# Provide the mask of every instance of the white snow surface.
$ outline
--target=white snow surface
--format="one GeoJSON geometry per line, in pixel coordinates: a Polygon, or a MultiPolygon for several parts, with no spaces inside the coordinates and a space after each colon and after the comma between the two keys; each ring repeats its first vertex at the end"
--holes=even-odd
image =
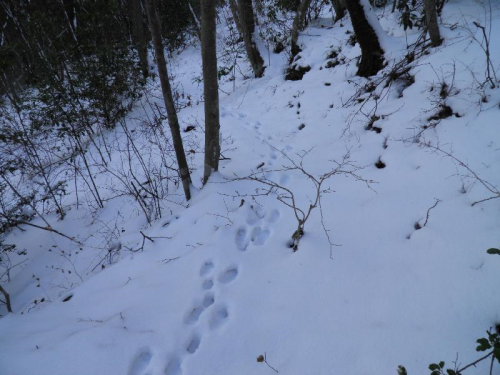
{"type": "MultiPolygon", "coordinates": [[[[300,81],[285,81],[282,74],[287,62],[284,54],[265,56],[267,68],[263,79],[237,77],[235,82],[221,80],[220,106],[223,159],[219,170],[202,189],[203,153],[193,155],[193,196],[186,208],[180,190],[166,203],[163,217],[149,226],[134,202],[126,197],[109,201],[102,210],[76,209],[72,194],[64,204],[72,208],[63,222],[47,216],[53,228],[84,241],[83,251],[63,238],[32,228],[13,231],[7,240],[27,250],[27,261],[14,270],[6,289],[11,292],[14,314],[0,309],[0,375],[124,374],[129,375],[220,375],[275,374],[274,369],[255,359],[264,352],[269,365],[284,375],[324,374],[363,375],[396,374],[397,365],[404,365],[410,375],[427,373],[428,364],[439,361],[468,363],[478,358],[475,340],[500,321],[500,257],[486,254],[486,249],[500,245],[500,198],[470,205],[492,195],[468,170],[447,155],[411,141],[417,139],[450,153],[491,185],[500,187],[500,89],[478,88],[477,81],[484,82],[485,56],[479,43],[472,41],[464,25],[476,32],[471,20],[491,24],[491,59],[499,67],[500,8],[495,1],[491,21],[480,2],[450,0],[443,10],[441,29],[445,43],[413,63],[411,72],[416,82],[404,89],[396,84],[379,102],[376,112],[381,133],[365,129],[373,102],[345,104],[366,80],[355,76],[359,47],[347,45],[349,20],[334,25],[326,16],[310,25],[301,36],[301,64],[312,68],[300,81]],[[319,208],[312,212],[296,253],[287,246],[297,224],[292,210],[272,195],[252,197],[261,184],[233,178],[247,176],[262,163],[267,177],[294,192],[299,207],[307,208],[316,195],[313,184],[301,172],[285,170],[291,159],[299,163],[304,152],[303,168],[316,177],[331,170],[349,149],[351,162],[363,169],[356,172],[371,185],[340,174],[326,181],[322,202],[324,223],[332,242],[341,246],[330,246],[322,225],[319,208]],[[439,81],[453,85],[452,94],[443,100],[455,114],[424,130],[429,118],[438,111],[439,81]],[[102,269],[99,262],[104,254],[93,248],[107,240],[120,256],[102,269]],[[325,68],[329,51],[340,49],[346,62],[333,68],[325,68]],[[124,250],[139,247],[142,242],[141,231],[152,238],[139,253],[124,250]],[[106,238],[106,227],[118,228],[119,237],[106,238]],[[374,166],[379,159],[387,165],[382,170],[374,166]]],[[[193,99],[193,105],[180,111],[181,124],[203,119],[202,87],[192,79],[201,75],[200,47],[191,47],[170,59],[173,78],[193,99]]],[[[418,31],[402,32],[387,10],[381,25],[401,49],[418,38],[418,31]]],[[[139,103],[127,119],[132,127],[146,114],[139,103]]],[[[483,363],[466,374],[487,374],[490,363],[483,363]]],[[[242,60],[238,63],[250,77],[249,65],[242,60]]],[[[192,133],[202,142],[203,130],[192,133]]]]}

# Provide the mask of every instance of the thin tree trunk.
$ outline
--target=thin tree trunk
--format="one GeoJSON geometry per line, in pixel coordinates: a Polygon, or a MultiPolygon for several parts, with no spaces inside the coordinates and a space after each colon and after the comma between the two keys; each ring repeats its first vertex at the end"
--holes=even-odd
{"type": "Polygon", "coordinates": [[[238,6],[236,2],[236,0],[229,0],[229,4],[232,15],[237,29],[241,36],[241,31],[242,29],[241,24],[239,18],[238,10],[238,6]]]}
{"type": "Polygon", "coordinates": [[[129,0],[130,17],[132,25],[132,38],[136,49],[138,53],[140,68],[143,74],[143,78],[147,78],[149,74],[148,69],[147,46],[147,39],[146,39],[143,21],[143,13],[141,4],[140,0],[129,0]]]}
{"type": "Polygon", "coordinates": [[[8,312],[11,313],[13,312],[12,309],[10,300],[10,296],[2,286],[0,284],[0,294],[1,292],[4,296],[6,301],[5,301],[7,309],[8,312]]]}
{"type": "Polygon", "coordinates": [[[203,183],[206,184],[213,170],[216,172],[219,168],[220,148],[219,137],[220,126],[219,119],[219,87],[217,77],[217,58],[215,32],[216,32],[215,13],[215,1],[211,0],[201,0],[201,54],[203,65],[203,86],[205,97],[205,171],[203,175],[203,183]]]}
{"type": "Polygon", "coordinates": [[[437,9],[438,15],[441,15],[441,13],[445,4],[447,0],[441,0],[439,3],[439,5],[437,5],[437,9]]]}
{"type": "Polygon", "coordinates": [[[176,155],[180,175],[182,182],[186,200],[190,200],[191,196],[190,191],[190,187],[191,181],[189,169],[184,151],[180,129],[169,80],[166,62],[163,47],[160,24],[154,6],[153,0],[146,0],[146,7],[156,58],[161,86],[165,105],[167,113],[169,126],[171,131],[173,143],[176,155]]]}
{"type": "Polygon", "coordinates": [[[246,52],[256,78],[262,77],[264,70],[264,61],[259,52],[254,40],[255,24],[255,16],[254,16],[252,0],[239,0],[238,5],[238,11],[240,28],[239,33],[243,36],[246,52]]]}
{"type": "Polygon", "coordinates": [[[378,37],[373,28],[369,23],[366,17],[365,12],[360,0],[348,0],[345,4],[350,15],[354,31],[362,52],[361,59],[358,69],[357,75],[364,77],[368,77],[377,74],[377,72],[383,68],[384,58],[384,52],[381,47],[379,42],[378,37]]]}
{"type": "MultiPolygon", "coordinates": [[[[9,78],[6,73],[6,69],[4,71],[1,78],[5,91],[4,93],[9,99],[9,100],[14,107],[18,110],[19,110],[20,99],[16,89],[15,88],[14,84],[11,82],[15,79],[13,78],[9,78]]],[[[14,75],[10,75],[11,77],[14,75]]]]}
{"type": "Polygon", "coordinates": [[[73,137],[78,147],[78,149],[88,173],[90,179],[95,193],[94,196],[96,199],[96,201],[100,207],[100,208],[104,208],[104,204],[100,196],[99,191],[91,172],[90,166],[85,155],[85,151],[83,148],[83,146],[80,141],[80,137],[76,131],[71,124],[72,123],[69,123],[72,129],[73,135],[73,137]]]}
{"type": "Polygon", "coordinates": [[[76,44],[78,45],[78,41],[75,31],[76,33],[75,26],[75,16],[73,0],[61,0],[61,4],[65,15],[68,27],[68,30],[71,34],[76,44]]]}
{"type": "Polygon", "coordinates": [[[344,0],[331,0],[333,8],[335,12],[335,14],[334,23],[335,23],[344,17],[346,13],[346,9],[345,2],[344,0]]]}
{"type": "Polygon", "coordinates": [[[74,0],[63,0],[64,9],[66,14],[66,16],[68,19],[69,24],[72,29],[72,31],[76,33],[76,23],[77,25],[76,18],[75,5],[74,0]]]}
{"type": "Polygon", "coordinates": [[[299,33],[305,26],[305,20],[307,12],[312,0],[302,0],[297,10],[293,23],[291,35],[291,46],[292,60],[301,50],[298,45],[298,41],[299,33]]]}
{"type": "Polygon", "coordinates": [[[440,34],[437,17],[436,0],[424,0],[427,29],[431,40],[432,46],[436,47],[442,44],[442,40],[440,34]]]}
{"type": "MultiPolygon", "coordinates": [[[[44,181],[46,186],[45,186],[55,205],[59,214],[60,219],[63,220],[65,216],[65,212],[59,201],[58,201],[52,186],[50,183],[48,173],[50,173],[50,169],[47,171],[38,152],[37,146],[32,142],[23,120],[19,107],[16,111],[19,123],[23,131],[22,142],[20,143],[24,146],[25,155],[27,160],[30,165],[38,170],[38,172],[42,177],[44,181]]],[[[9,187],[13,187],[8,183],[9,187]]],[[[5,180],[4,176],[1,177],[5,180]]]]}
{"type": "Polygon", "coordinates": [[[201,24],[198,16],[192,6],[190,1],[188,1],[188,5],[192,16],[196,26],[196,33],[199,39],[201,40],[201,24]]]}

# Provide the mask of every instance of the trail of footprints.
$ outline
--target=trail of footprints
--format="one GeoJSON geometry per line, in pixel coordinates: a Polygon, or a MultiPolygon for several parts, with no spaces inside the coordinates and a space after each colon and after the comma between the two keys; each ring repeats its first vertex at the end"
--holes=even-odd
{"type": "Polygon", "coordinates": [[[221,112],[221,117],[224,118],[229,116],[237,119],[241,121],[246,125],[254,128],[255,131],[258,136],[261,136],[260,127],[263,125],[258,121],[251,123],[250,121],[246,120],[247,115],[243,113],[236,113],[233,111],[227,112],[224,110],[222,111],[221,112]]]}
{"type": "MultiPolygon", "coordinates": [[[[231,284],[238,276],[238,267],[234,265],[227,267],[221,272],[217,273],[213,262],[209,259],[200,267],[199,276],[201,280],[201,288],[204,293],[202,297],[184,316],[184,324],[192,330],[182,352],[172,355],[161,373],[163,375],[182,375],[182,365],[183,357],[195,354],[201,345],[204,334],[203,330],[197,326],[200,321],[206,314],[209,330],[216,330],[226,323],[230,317],[227,305],[217,301],[215,291],[217,284],[231,284]]],[[[237,249],[243,252],[248,250],[250,246],[263,246],[271,235],[269,228],[280,218],[279,210],[273,210],[267,213],[259,205],[250,205],[247,209],[246,223],[238,228],[235,235],[235,242],[237,249]]],[[[156,375],[152,359],[153,355],[150,349],[144,349],[137,355],[130,368],[129,375],[156,375]]],[[[259,129],[262,125],[258,122],[252,124],[245,120],[246,115],[240,114],[224,113],[222,117],[229,115],[244,121],[245,125],[253,126],[258,138],[262,140],[262,135],[259,129]]],[[[265,164],[271,167],[278,158],[278,152],[271,146],[269,156],[265,164]]],[[[279,182],[283,185],[288,184],[289,176],[286,174],[281,176],[279,182]]],[[[271,141],[272,137],[268,136],[266,141],[271,141]]],[[[285,151],[290,151],[291,147],[287,146],[285,151]]]]}
{"type": "MultiPolygon", "coordinates": [[[[188,355],[193,355],[199,348],[202,341],[203,333],[201,329],[197,329],[196,325],[203,316],[208,314],[208,326],[210,330],[216,330],[227,322],[229,318],[229,312],[227,306],[223,303],[216,302],[214,290],[217,284],[229,284],[237,278],[238,274],[238,267],[233,265],[226,268],[221,272],[217,274],[213,262],[208,260],[200,268],[199,275],[201,279],[201,288],[204,292],[202,299],[189,310],[185,313],[184,322],[188,327],[194,327],[184,348],[185,351],[170,357],[166,366],[162,374],[167,375],[182,375],[182,364],[183,356],[188,355]]],[[[153,356],[149,349],[145,349],[140,352],[133,362],[128,375],[154,375],[151,361],[153,356]]]]}
{"type": "MultiPolygon", "coordinates": [[[[224,109],[221,113],[221,117],[232,117],[244,123],[248,127],[255,129],[256,138],[262,142],[269,145],[269,152],[267,156],[267,160],[262,161],[261,167],[265,166],[268,167],[272,167],[279,158],[279,152],[273,145],[273,137],[269,135],[264,136],[261,131],[262,123],[258,121],[251,121],[247,120],[247,115],[243,113],[239,113],[232,111],[228,113],[224,109]]],[[[290,145],[286,145],[283,151],[287,152],[292,150],[294,148],[290,145]]],[[[266,154],[260,154],[260,158],[266,158],[266,154]]]]}

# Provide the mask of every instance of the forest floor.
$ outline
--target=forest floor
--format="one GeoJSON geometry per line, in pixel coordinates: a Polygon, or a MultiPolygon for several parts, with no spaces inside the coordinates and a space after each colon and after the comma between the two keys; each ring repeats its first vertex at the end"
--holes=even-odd
{"type": "MultiPolygon", "coordinates": [[[[453,368],[453,360],[464,365],[478,358],[475,341],[500,322],[500,256],[486,254],[486,249],[500,245],[500,198],[472,204],[493,196],[500,188],[500,90],[484,87],[486,61],[480,31],[471,23],[475,20],[491,29],[491,60],[499,68],[500,7],[495,1],[491,17],[478,2],[449,1],[443,11],[441,29],[445,42],[440,48],[430,48],[409,65],[412,78],[363,91],[366,80],[355,76],[359,46],[350,45],[349,20],[333,25],[330,17],[317,20],[302,33],[300,65],[311,67],[300,81],[284,81],[286,56],[265,52],[266,72],[262,79],[221,80],[220,107],[223,158],[219,170],[201,190],[203,155],[197,151],[189,155],[193,170],[193,199],[186,207],[179,189],[165,205],[163,217],[148,226],[139,208],[126,196],[108,202],[103,210],[92,210],[70,193],[64,203],[71,209],[63,222],[47,216],[53,228],[84,241],[82,249],[63,238],[32,228],[13,231],[8,239],[27,251],[27,260],[13,271],[7,287],[11,293],[14,313],[0,318],[0,375],[104,374],[151,375],[335,374],[370,375],[396,374],[398,365],[404,365],[410,375],[427,373],[428,364],[442,360],[453,368]],[[319,192],[310,176],[318,178],[336,170],[320,187],[321,205],[312,210],[296,252],[289,247],[298,222],[285,196],[293,194],[297,207],[306,210],[319,192]],[[264,182],[275,184],[282,195],[266,194],[264,182]],[[103,242],[117,251],[101,252],[103,242]],[[244,178],[255,172],[261,182],[244,178]],[[267,362],[256,361],[263,354],[267,362]]],[[[170,66],[174,81],[192,103],[178,113],[183,127],[194,125],[196,130],[185,133],[187,145],[203,141],[203,113],[200,50],[193,45],[172,58],[170,66]]],[[[402,59],[420,34],[417,30],[405,33],[388,12],[380,22],[387,35],[382,42],[390,65],[402,59]]],[[[147,114],[140,101],[126,119],[131,127],[137,126],[147,114]]],[[[488,374],[490,363],[483,362],[466,374],[488,374]]]]}

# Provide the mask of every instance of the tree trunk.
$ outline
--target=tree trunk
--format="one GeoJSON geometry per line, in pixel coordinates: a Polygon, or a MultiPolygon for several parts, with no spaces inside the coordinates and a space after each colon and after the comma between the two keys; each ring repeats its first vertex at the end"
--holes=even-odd
{"type": "Polygon", "coordinates": [[[201,0],[201,36],[202,58],[204,93],[205,127],[205,162],[203,183],[206,184],[212,172],[218,170],[220,155],[220,149],[219,134],[220,130],[219,113],[218,79],[216,47],[216,16],[215,1],[211,0],[201,0]]]}
{"type": "Polygon", "coordinates": [[[6,301],[5,301],[7,309],[8,312],[10,313],[14,312],[12,310],[10,299],[10,297],[9,295],[1,285],[0,286],[0,294],[1,292],[4,296],[6,301]]]}
{"type": "Polygon", "coordinates": [[[262,77],[264,70],[264,62],[258,50],[254,40],[255,24],[255,18],[254,16],[252,0],[239,0],[238,5],[238,11],[240,28],[239,33],[243,36],[246,52],[256,78],[262,77]]]}
{"type": "Polygon", "coordinates": [[[195,23],[196,29],[196,33],[200,41],[201,41],[201,26],[199,18],[192,6],[191,2],[188,0],[188,5],[192,16],[195,23]]]}
{"type": "Polygon", "coordinates": [[[427,29],[431,40],[432,46],[436,47],[441,45],[442,40],[440,34],[437,17],[436,0],[424,0],[427,29]]]}
{"type": "Polygon", "coordinates": [[[75,17],[75,10],[73,0],[63,0],[61,2],[67,23],[69,33],[71,34],[75,42],[78,44],[78,41],[76,35],[76,29],[75,24],[76,26],[75,17]]]}
{"type": "Polygon", "coordinates": [[[352,25],[358,42],[359,42],[362,54],[360,63],[358,69],[357,75],[364,77],[368,77],[377,74],[377,72],[383,68],[384,58],[384,52],[381,47],[379,42],[378,37],[373,28],[369,23],[366,17],[365,12],[360,0],[350,0],[346,2],[346,6],[351,18],[352,25]]]}
{"type": "Polygon", "coordinates": [[[301,50],[298,45],[298,41],[299,33],[305,26],[305,20],[308,9],[311,3],[311,0],[302,0],[299,5],[293,23],[291,35],[291,46],[292,60],[301,50]]]}
{"type": "Polygon", "coordinates": [[[241,31],[242,29],[240,21],[239,22],[238,6],[236,2],[236,0],[229,0],[229,4],[232,15],[237,29],[241,37],[241,31]]]}
{"type": "Polygon", "coordinates": [[[236,0],[229,0],[229,9],[231,9],[231,13],[233,17],[234,21],[234,23],[236,26],[236,30],[238,30],[238,35],[239,33],[241,38],[241,28],[240,17],[238,13],[238,4],[236,4],[236,0]]]}
{"type": "Polygon", "coordinates": [[[182,182],[186,200],[190,200],[191,196],[190,191],[191,178],[183,146],[181,134],[169,80],[167,68],[162,41],[160,24],[154,7],[153,0],[146,0],[146,7],[156,58],[161,86],[165,105],[167,113],[169,126],[171,131],[173,143],[176,155],[180,175],[182,182]]]}
{"type": "Polygon", "coordinates": [[[76,24],[77,24],[76,20],[75,7],[74,0],[63,0],[64,10],[68,18],[69,24],[72,29],[73,32],[76,32],[76,24]]]}
{"type": "Polygon", "coordinates": [[[144,78],[147,78],[149,74],[148,70],[147,47],[147,39],[146,39],[143,21],[143,15],[142,8],[140,0],[129,0],[130,17],[132,25],[132,36],[133,42],[138,53],[140,69],[141,69],[144,78]]]}
{"type": "Polygon", "coordinates": [[[333,8],[335,12],[335,13],[334,24],[345,16],[346,10],[345,0],[331,0],[333,8]]]}

